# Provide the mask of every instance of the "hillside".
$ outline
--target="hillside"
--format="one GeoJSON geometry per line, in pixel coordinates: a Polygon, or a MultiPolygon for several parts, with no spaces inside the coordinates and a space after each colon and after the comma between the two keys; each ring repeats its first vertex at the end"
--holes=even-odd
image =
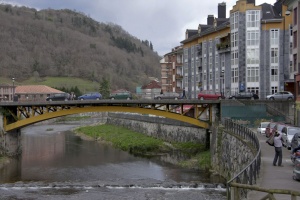
{"type": "Polygon", "coordinates": [[[148,82],[150,77],[155,77],[160,78],[160,67],[159,63],[160,57],[153,51],[151,42],[139,40],[128,33],[119,26],[114,24],[107,24],[96,21],[82,13],[69,10],[54,10],[50,9],[38,11],[37,10],[24,7],[16,7],[9,5],[0,5],[0,25],[1,29],[0,36],[0,77],[5,78],[10,78],[14,77],[20,82],[25,81],[31,78],[37,82],[48,76],[53,77],[71,77],[84,79],[93,82],[101,82],[102,78],[106,78],[110,81],[112,89],[124,88],[134,92],[136,86],[142,85],[148,82]]]}

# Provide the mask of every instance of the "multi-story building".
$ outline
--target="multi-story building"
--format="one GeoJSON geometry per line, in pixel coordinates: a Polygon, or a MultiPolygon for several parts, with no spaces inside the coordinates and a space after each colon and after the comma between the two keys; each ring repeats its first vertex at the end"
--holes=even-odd
{"type": "Polygon", "coordinates": [[[161,65],[161,86],[162,92],[175,92],[181,94],[183,90],[183,84],[182,79],[183,81],[183,68],[182,63],[183,51],[182,46],[178,46],[178,47],[173,48],[171,52],[164,55],[164,56],[160,63],[161,65]]]}
{"type": "Polygon", "coordinates": [[[283,4],[287,6],[286,14],[288,14],[292,16],[291,30],[292,36],[291,54],[291,58],[292,62],[291,63],[291,67],[290,71],[294,71],[295,83],[295,97],[296,101],[295,112],[295,124],[299,126],[300,126],[300,72],[300,61],[299,48],[300,42],[298,38],[300,38],[300,33],[298,29],[300,25],[299,21],[300,11],[300,2],[297,0],[283,0],[283,4]]]}
{"type": "Polygon", "coordinates": [[[262,100],[269,94],[288,89],[293,92],[293,78],[294,70],[291,66],[290,50],[291,40],[290,29],[291,17],[286,15],[287,7],[279,0],[273,5],[265,3],[261,5],[255,5],[255,0],[238,0],[231,10],[229,18],[226,18],[226,3],[218,3],[218,17],[216,18],[212,15],[208,16],[206,25],[199,25],[197,32],[190,30],[186,30],[186,39],[182,41],[184,53],[183,56],[184,85],[188,90],[190,94],[190,98],[196,98],[199,91],[206,90],[225,93],[225,97],[243,91],[250,91],[258,94],[262,100]]]}

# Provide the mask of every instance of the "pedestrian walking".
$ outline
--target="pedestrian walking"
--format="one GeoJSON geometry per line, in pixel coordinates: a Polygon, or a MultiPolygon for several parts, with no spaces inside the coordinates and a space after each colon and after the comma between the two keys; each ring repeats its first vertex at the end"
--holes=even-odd
{"type": "Polygon", "coordinates": [[[185,88],[183,88],[183,90],[182,99],[186,99],[185,88]]]}
{"type": "Polygon", "coordinates": [[[273,162],[273,166],[276,166],[277,163],[279,165],[277,166],[283,167],[282,162],[282,148],[283,144],[282,139],[282,133],[277,131],[273,134],[275,134],[274,138],[274,142],[275,154],[273,162]],[[278,163],[277,162],[278,160],[278,163]]]}

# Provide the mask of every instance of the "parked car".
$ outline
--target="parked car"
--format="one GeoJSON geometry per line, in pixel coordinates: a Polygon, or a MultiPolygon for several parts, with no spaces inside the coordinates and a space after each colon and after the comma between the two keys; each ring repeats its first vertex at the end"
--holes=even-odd
{"type": "Polygon", "coordinates": [[[286,145],[286,146],[290,151],[291,147],[292,140],[295,134],[298,133],[300,134],[300,127],[288,126],[287,126],[282,129],[283,137],[282,135],[283,139],[283,140],[286,145]]]}
{"type": "Polygon", "coordinates": [[[267,97],[266,98],[270,100],[279,100],[277,99],[284,100],[293,100],[294,98],[294,96],[291,92],[287,91],[281,91],[283,92],[278,92],[271,95],[267,95],[267,97]]]}
{"type": "Polygon", "coordinates": [[[295,133],[291,141],[291,149],[293,149],[297,148],[300,144],[300,133],[296,132],[298,133],[295,133]]]}
{"type": "Polygon", "coordinates": [[[201,100],[218,100],[225,99],[225,98],[222,94],[213,92],[214,91],[203,91],[198,94],[198,99],[201,100]]]}
{"type": "Polygon", "coordinates": [[[125,99],[129,100],[132,99],[132,94],[128,91],[117,91],[112,93],[111,93],[109,97],[109,99],[113,100],[116,99],[125,99]]]}
{"type": "Polygon", "coordinates": [[[46,98],[46,101],[66,101],[70,100],[70,95],[67,93],[56,93],[58,94],[53,94],[46,98]]]}
{"type": "MultiPolygon", "coordinates": [[[[277,132],[282,133],[282,129],[287,126],[288,126],[290,125],[280,122],[276,122],[276,123],[269,136],[269,137],[273,135],[277,132]]],[[[284,147],[286,145],[284,142],[284,147]]]]}
{"type": "Polygon", "coordinates": [[[102,99],[102,95],[98,92],[92,92],[90,93],[89,93],[82,95],[77,98],[79,100],[98,100],[102,99]]]}
{"type": "Polygon", "coordinates": [[[259,99],[258,95],[252,92],[242,92],[238,93],[229,97],[229,99],[249,99],[253,100],[255,99],[259,99]]]}
{"type": "Polygon", "coordinates": [[[176,99],[174,100],[180,99],[180,94],[173,92],[164,92],[163,94],[155,95],[154,99],[159,99],[157,100],[166,99],[176,99]]]}
{"type": "Polygon", "coordinates": [[[257,133],[264,134],[265,134],[266,128],[270,122],[261,122],[258,127],[257,129],[257,133]]]}
{"type": "Polygon", "coordinates": [[[295,160],[293,172],[293,179],[296,180],[300,181],[300,159],[299,158],[295,160]]]}
{"type": "Polygon", "coordinates": [[[274,127],[275,127],[276,123],[277,122],[270,122],[267,126],[265,132],[266,137],[270,137],[270,136],[272,132],[274,127]]]}

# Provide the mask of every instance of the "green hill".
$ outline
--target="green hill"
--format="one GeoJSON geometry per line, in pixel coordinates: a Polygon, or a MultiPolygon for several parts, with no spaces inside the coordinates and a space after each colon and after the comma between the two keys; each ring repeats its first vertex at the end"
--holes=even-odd
{"type": "Polygon", "coordinates": [[[136,86],[140,86],[149,82],[149,77],[155,77],[160,78],[160,56],[153,49],[152,43],[147,40],[141,40],[131,35],[116,24],[98,22],[84,14],[69,10],[54,10],[50,9],[37,11],[36,9],[0,4],[0,23],[1,27],[0,36],[0,78],[9,82],[14,77],[18,83],[38,84],[42,84],[54,87],[57,85],[76,86],[84,91],[93,90],[97,88],[103,77],[109,80],[112,90],[123,88],[134,92],[136,86]]]}

